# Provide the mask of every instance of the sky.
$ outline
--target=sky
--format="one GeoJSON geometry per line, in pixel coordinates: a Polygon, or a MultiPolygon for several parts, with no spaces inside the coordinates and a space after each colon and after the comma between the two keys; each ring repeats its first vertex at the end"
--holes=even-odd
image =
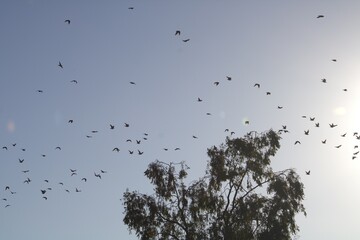
{"type": "Polygon", "coordinates": [[[88,239],[137,239],[134,233],[130,234],[123,220],[122,194],[128,189],[152,194],[152,187],[144,175],[147,165],[157,159],[164,162],[185,162],[190,167],[188,180],[196,180],[204,174],[208,159],[206,152],[207,148],[222,143],[228,135],[225,129],[236,132],[233,137],[240,137],[250,131],[280,130],[284,124],[290,133],[282,134],[281,148],[272,160],[274,170],[294,168],[304,184],[307,217],[300,215],[296,217],[300,230],[297,239],[359,239],[358,217],[360,212],[360,156],[355,155],[359,141],[353,134],[360,131],[360,2],[355,0],[308,0],[300,1],[278,0],[176,1],[150,0],[85,1],[3,0],[0,6],[0,239],[88,239]],[[174,35],[178,29],[182,34],[174,35]],[[332,123],[338,126],[330,129],[332,123]]]}

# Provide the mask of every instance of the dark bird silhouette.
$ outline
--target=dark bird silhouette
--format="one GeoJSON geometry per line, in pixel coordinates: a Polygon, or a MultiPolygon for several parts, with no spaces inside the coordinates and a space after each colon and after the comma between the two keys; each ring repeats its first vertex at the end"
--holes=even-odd
{"type": "Polygon", "coordinates": [[[337,126],[338,125],[336,125],[332,123],[328,125],[332,128],[333,128],[337,126]]]}
{"type": "Polygon", "coordinates": [[[305,130],[307,131],[304,131],[305,135],[309,135],[309,130],[305,130]]]}
{"type": "Polygon", "coordinates": [[[299,144],[301,144],[301,142],[297,140],[298,141],[295,141],[294,145],[299,144]]]}
{"type": "Polygon", "coordinates": [[[249,120],[246,120],[244,123],[245,125],[249,125],[250,124],[249,120]]]}
{"type": "Polygon", "coordinates": [[[94,171],[94,176],[99,178],[100,179],[101,179],[101,175],[100,174],[96,174],[94,171]]]}
{"type": "Polygon", "coordinates": [[[359,151],[358,151],[354,153],[352,154],[355,155],[359,154],[359,151]]]}
{"type": "Polygon", "coordinates": [[[37,90],[37,92],[42,93],[43,93],[43,90],[37,90]]]}
{"type": "Polygon", "coordinates": [[[310,169],[309,171],[305,171],[306,175],[310,175],[310,169]]]}
{"type": "Polygon", "coordinates": [[[70,82],[77,84],[79,82],[76,80],[71,80],[70,82]]]}
{"type": "Polygon", "coordinates": [[[11,206],[12,205],[8,204],[4,207],[6,208],[11,206]]]}
{"type": "Polygon", "coordinates": [[[315,123],[315,127],[319,127],[319,123],[315,123]]]}
{"type": "Polygon", "coordinates": [[[2,149],[7,150],[9,149],[5,146],[3,146],[2,149]]]}
{"type": "Polygon", "coordinates": [[[98,131],[96,130],[94,130],[90,132],[94,133],[98,133],[98,131]]]}
{"type": "Polygon", "coordinates": [[[230,135],[234,135],[236,133],[232,131],[230,134],[230,135]]]}
{"type": "Polygon", "coordinates": [[[24,161],[24,159],[20,159],[19,157],[18,161],[19,159],[19,163],[23,163],[24,161]]]}
{"type": "Polygon", "coordinates": [[[116,127],[114,125],[110,124],[110,129],[114,130],[113,129],[116,127]]]}
{"type": "Polygon", "coordinates": [[[229,132],[229,129],[228,128],[223,131],[225,132],[229,132]]]}
{"type": "Polygon", "coordinates": [[[302,118],[306,118],[305,114],[304,116],[303,114],[302,118]]]}
{"type": "Polygon", "coordinates": [[[46,193],[46,190],[41,190],[41,193],[44,194],[46,193]]]}
{"type": "Polygon", "coordinates": [[[125,128],[126,127],[129,127],[129,124],[128,123],[124,123],[125,128]]]}
{"type": "Polygon", "coordinates": [[[327,83],[327,80],[324,78],[320,80],[324,83],[327,83]]]}
{"type": "Polygon", "coordinates": [[[271,95],[271,92],[266,92],[266,95],[271,95]]]}
{"type": "Polygon", "coordinates": [[[65,19],[67,20],[63,21],[69,25],[71,21],[69,19],[65,19]]]}
{"type": "Polygon", "coordinates": [[[61,147],[58,146],[54,149],[57,150],[61,150],[61,147]]]}
{"type": "Polygon", "coordinates": [[[69,170],[73,173],[77,171],[76,169],[71,169],[69,170]]]}
{"type": "Polygon", "coordinates": [[[76,189],[76,192],[80,192],[82,191],[77,188],[76,189]]]}
{"type": "Polygon", "coordinates": [[[21,149],[22,151],[26,151],[26,149],[24,148],[21,149]]]}
{"type": "Polygon", "coordinates": [[[28,170],[25,170],[21,172],[25,173],[28,173],[30,171],[28,170]]]}
{"type": "Polygon", "coordinates": [[[141,140],[136,140],[136,143],[139,144],[141,143],[141,140]]]}
{"type": "Polygon", "coordinates": [[[44,154],[41,155],[42,157],[46,157],[46,155],[44,154]]]}
{"type": "Polygon", "coordinates": [[[310,117],[310,121],[314,121],[315,119],[315,117],[310,117]]]}
{"type": "Polygon", "coordinates": [[[129,152],[129,154],[133,154],[135,152],[133,151],[128,150],[129,152]]]}
{"type": "Polygon", "coordinates": [[[326,138],[325,140],[320,141],[324,144],[326,144],[326,140],[327,142],[326,138]]]}
{"type": "Polygon", "coordinates": [[[100,170],[100,172],[104,174],[108,172],[104,170],[100,170]]]}
{"type": "Polygon", "coordinates": [[[138,155],[143,155],[141,154],[145,153],[139,150],[138,151],[138,155]]]}
{"type": "Polygon", "coordinates": [[[347,133],[345,133],[341,135],[341,137],[345,137],[347,133]]]}
{"type": "Polygon", "coordinates": [[[187,42],[191,40],[189,39],[183,39],[185,40],[181,40],[186,43],[187,42]]]}
{"type": "Polygon", "coordinates": [[[145,137],[146,136],[150,135],[148,133],[144,133],[145,137]]]}
{"type": "Polygon", "coordinates": [[[227,80],[230,81],[232,80],[232,77],[228,76],[226,76],[227,80]]]}
{"type": "Polygon", "coordinates": [[[17,146],[16,145],[16,143],[12,144],[13,147],[17,146]]]}
{"type": "Polygon", "coordinates": [[[176,30],[175,35],[176,37],[176,35],[180,35],[181,33],[181,31],[180,30],[176,30]]]}
{"type": "Polygon", "coordinates": [[[194,139],[198,139],[198,137],[194,135],[192,136],[194,139]]]}
{"type": "Polygon", "coordinates": [[[46,178],[44,181],[48,183],[49,182],[46,178]]]}
{"type": "Polygon", "coordinates": [[[78,173],[75,172],[71,173],[71,176],[78,175],[76,174],[78,173]]]}
{"type": "Polygon", "coordinates": [[[131,81],[130,84],[135,85],[136,85],[136,83],[131,81]]]}
{"type": "Polygon", "coordinates": [[[114,147],[112,151],[120,152],[119,151],[121,150],[117,147],[115,147],[115,149],[114,147]]]}
{"type": "Polygon", "coordinates": [[[87,179],[85,178],[80,179],[85,182],[87,182],[87,179]]]}
{"type": "Polygon", "coordinates": [[[352,156],[352,160],[356,159],[358,157],[356,156],[352,156]]]}
{"type": "Polygon", "coordinates": [[[347,92],[347,89],[343,89],[343,91],[347,92]]]}
{"type": "Polygon", "coordinates": [[[47,200],[47,197],[45,196],[42,197],[46,200],[47,200]]]}
{"type": "Polygon", "coordinates": [[[63,182],[60,182],[57,184],[64,185],[63,182]]]}
{"type": "Polygon", "coordinates": [[[168,148],[163,148],[164,151],[168,151],[168,148]]]}
{"type": "Polygon", "coordinates": [[[260,84],[258,83],[256,83],[255,82],[254,87],[260,88],[260,84]]]}
{"type": "Polygon", "coordinates": [[[332,59],[333,62],[337,62],[337,59],[332,59]]]}
{"type": "Polygon", "coordinates": [[[339,148],[343,145],[338,145],[336,146],[335,147],[335,148],[339,148]]]}
{"type": "Polygon", "coordinates": [[[127,139],[126,142],[132,142],[132,140],[131,139],[127,139]]]}
{"type": "Polygon", "coordinates": [[[219,82],[214,82],[214,85],[217,86],[219,85],[219,82]]]}
{"type": "Polygon", "coordinates": [[[173,149],[176,151],[181,149],[177,147],[178,148],[173,149]]]}
{"type": "Polygon", "coordinates": [[[205,114],[209,116],[212,114],[208,112],[205,114]]]}
{"type": "Polygon", "coordinates": [[[63,69],[63,66],[61,62],[59,60],[58,66],[63,69]]]}
{"type": "Polygon", "coordinates": [[[204,101],[198,97],[197,101],[200,102],[204,101]]]}
{"type": "Polygon", "coordinates": [[[5,187],[5,191],[8,190],[10,190],[10,188],[11,187],[7,186],[5,187]]]}
{"type": "Polygon", "coordinates": [[[281,106],[276,107],[279,109],[280,109],[284,108],[281,106]]]}
{"type": "Polygon", "coordinates": [[[92,138],[92,136],[90,135],[86,135],[87,138],[92,138]]]}
{"type": "Polygon", "coordinates": [[[129,10],[133,10],[135,8],[133,7],[128,7],[129,10]]]}
{"type": "Polygon", "coordinates": [[[324,15],[318,15],[317,18],[324,18],[324,15]]]}
{"type": "Polygon", "coordinates": [[[73,120],[71,119],[67,121],[69,122],[67,123],[73,123],[73,120]]]}

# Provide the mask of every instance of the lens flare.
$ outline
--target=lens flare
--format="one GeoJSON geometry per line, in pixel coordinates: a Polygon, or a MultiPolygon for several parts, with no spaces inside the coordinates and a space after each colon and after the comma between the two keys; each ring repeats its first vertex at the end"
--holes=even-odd
{"type": "Polygon", "coordinates": [[[345,115],[347,113],[346,109],[343,107],[338,107],[334,109],[333,112],[335,115],[340,115],[338,116],[345,115]]]}

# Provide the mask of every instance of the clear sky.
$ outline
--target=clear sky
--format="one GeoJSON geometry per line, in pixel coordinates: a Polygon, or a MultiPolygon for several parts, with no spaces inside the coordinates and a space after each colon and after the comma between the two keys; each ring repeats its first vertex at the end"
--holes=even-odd
{"type": "Polygon", "coordinates": [[[356,145],[360,143],[352,134],[360,130],[360,0],[315,0],[291,1],[287,0],[223,1],[214,0],[184,1],[144,0],[88,1],[2,0],[0,6],[0,239],[54,240],[73,239],[136,239],[134,234],[130,235],[123,221],[123,207],[120,200],[126,188],[151,194],[152,187],[143,174],[148,164],[156,159],[166,162],[185,160],[190,167],[190,179],[196,179],[204,173],[207,160],[206,149],[225,140],[227,128],[235,132],[235,137],[240,137],[249,131],[279,130],[285,124],[290,132],[282,135],[281,148],[272,163],[275,170],[295,167],[305,185],[307,217],[298,216],[299,239],[356,240],[360,235],[358,220],[360,213],[360,157],[353,159],[356,145]],[[339,126],[330,129],[331,122],[339,126]],[[77,170],[72,177],[70,169],[77,170]],[[293,145],[298,139],[302,144],[293,145]],[[101,174],[101,180],[93,174],[101,174]],[[112,151],[117,146],[120,152],[112,151]],[[304,173],[311,169],[309,176],[304,173]],[[254,87],[257,82],[261,88],[254,87]],[[175,36],[177,30],[182,32],[175,36]]]}

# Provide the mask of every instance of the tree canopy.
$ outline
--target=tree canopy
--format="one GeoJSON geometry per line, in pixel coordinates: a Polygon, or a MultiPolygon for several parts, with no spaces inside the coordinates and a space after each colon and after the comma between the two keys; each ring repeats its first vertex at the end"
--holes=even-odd
{"type": "Polygon", "coordinates": [[[159,239],[198,240],[202,239],[249,240],[276,240],[289,239],[300,230],[295,221],[295,215],[300,212],[306,215],[305,209],[302,203],[304,196],[304,187],[294,169],[275,171],[270,167],[271,159],[280,147],[280,134],[272,130],[263,133],[251,132],[240,138],[233,138],[227,137],[225,143],[217,147],[213,146],[207,150],[209,158],[205,174],[199,179],[188,184],[184,183],[189,167],[183,162],[176,164],[157,161],[150,163],[144,174],[154,186],[154,193],[150,195],[128,190],[123,194],[124,216],[123,220],[130,230],[135,232],[139,239],[159,239]]]}

